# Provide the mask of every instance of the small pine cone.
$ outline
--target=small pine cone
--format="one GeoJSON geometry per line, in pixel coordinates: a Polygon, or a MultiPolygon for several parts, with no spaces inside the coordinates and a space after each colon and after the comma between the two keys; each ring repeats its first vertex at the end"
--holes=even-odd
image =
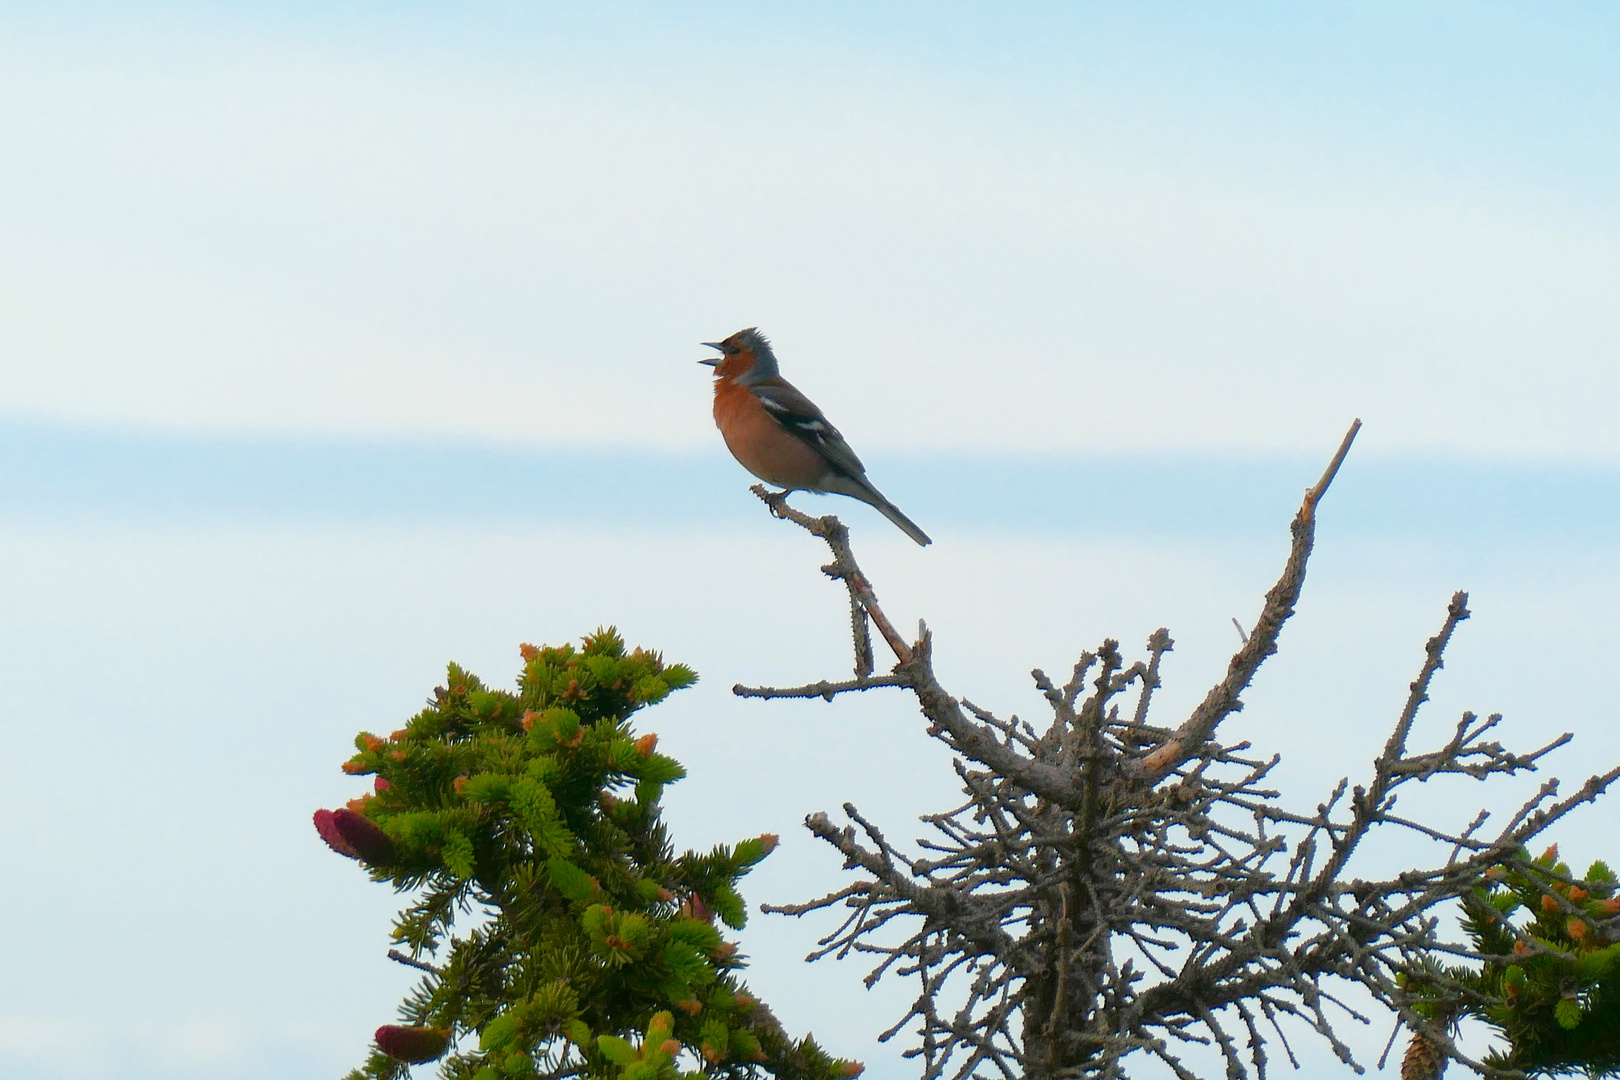
{"type": "MultiPolygon", "coordinates": [[[[333,811],[331,821],[335,830],[358,858],[370,865],[383,865],[391,861],[394,854],[393,840],[378,826],[362,815],[345,808],[333,811]]],[[[317,828],[321,827],[318,821],[317,828]]]]}
{"type": "Polygon", "coordinates": [[[348,842],[337,828],[334,818],[334,812],[328,809],[318,809],[313,817],[315,827],[318,833],[331,849],[340,854],[353,859],[360,859],[360,854],[348,842]]]}
{"type": "Polygon", "coordinates": [[[1401,1069],[1401,1080],[1438,1080],[1444,1072],[1448,1059],[1439,1045],[1422,1033],[1414,1032],[1403,1059],[1401,1069]]]}
{"type": "Polygon", "coordinates": [[[412,1064],[425,1063],[441,1057],[449,1047],[449,1031],[443,1028],[394,1025],[386,1025],[377,1029],[375,1039],[380,1050],[397,1061],[412,1064]]]}

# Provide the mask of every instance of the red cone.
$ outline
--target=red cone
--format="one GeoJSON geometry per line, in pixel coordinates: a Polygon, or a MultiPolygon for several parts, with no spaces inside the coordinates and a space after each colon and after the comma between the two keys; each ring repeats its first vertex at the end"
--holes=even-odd
{"type": "Polygon", "coordinates": [[[374,866],[388,863],[394,856],[394,845],[392,840],[381,828],[364,816],[346,808],[333,811],[334,825],[341,836],[363,861],[374,866]]]}
{"type": "Polygon", "coordinates": [[[335,851],[347,857],[358,859],[373,865],[384,865],[393,858],[395,851],[393,842],[383,830],[364,816],[350,809],[344,808],[336,810],[317,810],[314,815],[314,824],[322,839],[335,851]]]}
{"type": "Polygon", "coordinates": [[[334,812],[327,809],[319,809],[313,814],[314,824],[318,833],[331,849],[340,854],[350,858],[360,859],[359,853],[351,847],[338,830],[334,820],[334,812]]]}
{"type": "Polygon", "coordinates": [[[375,1040],[380,1050],[397,1061],[413,1064],[429,1062],[442,1056],[449,1046],[449,1032],[442,1028],[386,1025],[376,1029],[375,1040]]]}

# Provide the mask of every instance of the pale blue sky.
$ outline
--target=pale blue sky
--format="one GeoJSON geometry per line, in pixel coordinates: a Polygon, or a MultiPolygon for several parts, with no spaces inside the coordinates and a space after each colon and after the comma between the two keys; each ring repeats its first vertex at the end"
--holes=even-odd
{"type": "MultiPolygon", "coordinates": [[[[515,676],[519,641],[564,641],[605,622],[698,668],[704,681],[642,718],[691,769],[669,798],[678,841],[696,847],[771,829],[785,844],[753,878],[752,901],[799,899],[842,880],[796,822],[851,799],[895,830],[950,799],[949,771],[899,696],[810,706],[737,702],[732,682],[801,681],[843,671],[843,611],[809,542],[763,516],[712,430],[698,343],[756,323],[775,339],[785,372],[827,409],[888,494],[937,538],[921,552],[863,506],[806,500],[844,514],[893,613],[935,627],[946,683],[987,706],[1039,715],[1027,669],[1059,669],[1106,634],[1133,648],[1160,624],[1177,637],[1165,713],[1199,699],[1277,571],[1294,503],[1356,415],[1367,427],[1324,512],[1320,553],[1297,620],[1234,732],[1287,753],[1286,787],[1306,807],[1377,749],[1452,589],[1472,588],[1475,604],[1428,717],[1437,740],[1462,708],[1508,713],[1503,740],[1524,745],[1568,729],[1580,740],[1554,767],[1572,781],[1620,756],[1609,675],[1620,586],[1620,304],[1620,14],[1602,5],[738,4],[7,5],[0,13],[0,598],[0,827],[13,867],[0,916],[24,929],[0,949],[0,1074],[124,1080],[341,1075],[395,1005],[409,975],[382,958],[395,899],[318,845],[308,815],[359,790],[336,769],[355,730],[396,728],[456,658],[497,683],[515,676]],[[890,763],[922,760],[896,785],[890,763]]],[[[745,935],[757,982],[788,1025],[871,1063],[874,1080],[913,1075],[875,1036],[911,989],[860,990],[856,967],[798,964],[818,928],[757,917],[745,935]]],[[[1606,806],[1562,839],[1585,858],[1617,822],[1606,806]]],[[[1426,793],[1433,813],[1468,819],[1482,797],[1459,788],[1426,793]]],[[[1375,1057],[1384,1026],[1353,1037],[1375,1057]]]]}
{"type": "Polygon", "coordinates": [[[1614,460],[1616,234],[1612,15],[1472,6],[1194,12],[1150,6],[1008,16],[997,8],[773,7],[650,9],[607,5],[587,15],[461,7],[405,16],[372,7],[276,14],[183,9],[10,16],[0,77],[8,158],[0,269],[11,341],[0,411],[86,422],[273,432],[445,435],[508,442],[689,448],[707,437],[687,421],[706,393],[675,352],[749,322],[775,335],[785,362],[865,448],[1058,450],[1309,449],[1355,412],[1383,433],[1376,450],[1614,460]]]}

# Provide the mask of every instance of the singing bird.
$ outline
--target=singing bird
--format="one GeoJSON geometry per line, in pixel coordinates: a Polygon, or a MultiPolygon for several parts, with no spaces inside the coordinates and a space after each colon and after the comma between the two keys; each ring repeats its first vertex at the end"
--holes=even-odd
{"type": "Polygon", "coordinates": [[[864,466],[837,430],[828,422],[819,408],[779,375],[778,364],[768,340],[754,327],[737,332],[720,342],[702,343],[721,352],[721,358],[698,361],[715,368],[713,416],[732,455],[753,475],[785,489],[848,495],[873,506],[919,545],[928,545],[932,540],[866,479],[864,466]]]}

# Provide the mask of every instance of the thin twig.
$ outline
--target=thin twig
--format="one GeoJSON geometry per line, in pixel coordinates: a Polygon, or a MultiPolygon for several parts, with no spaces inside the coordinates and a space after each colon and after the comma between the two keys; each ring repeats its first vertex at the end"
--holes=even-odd
{"type": "Polygon", "coordinates": [[[431,974],[442,976],[443,970],[429,963],[411,957],[395,949],[389,949],[386,955],[389,959],[431,974]]]}

